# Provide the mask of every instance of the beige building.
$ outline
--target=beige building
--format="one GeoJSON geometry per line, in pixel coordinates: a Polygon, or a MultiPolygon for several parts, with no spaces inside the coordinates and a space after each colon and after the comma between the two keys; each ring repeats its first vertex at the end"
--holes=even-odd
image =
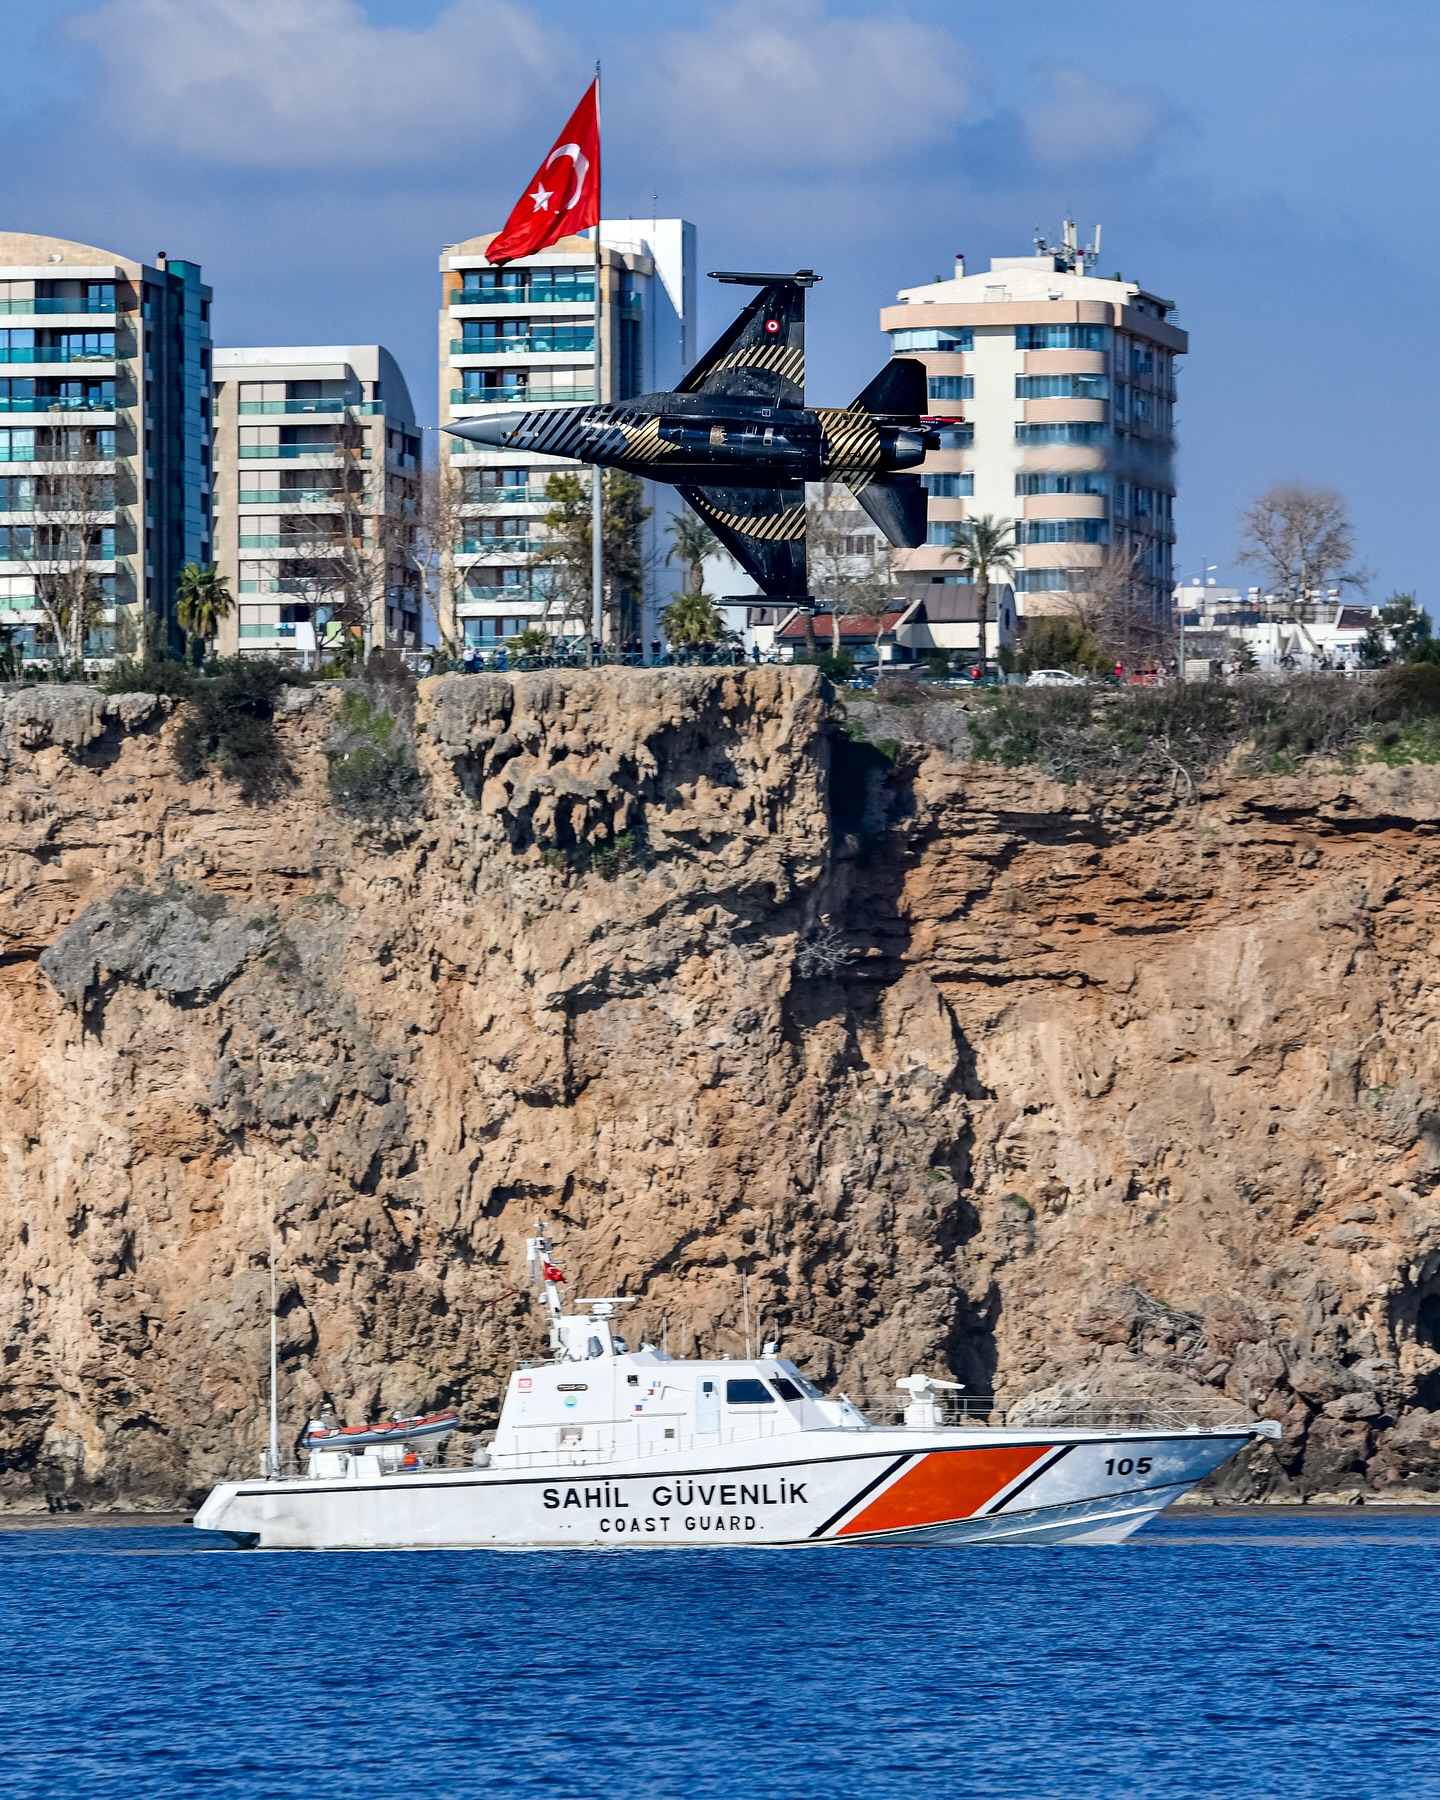
{"type": "Polygon", "coordinates": [[[1068,222],[1063,245],[1031,257],[993,259],[988,273],[968,275],[961,260],[952,278],[905,290],[880,315],[894,353],[917,357],[927,366],[931,412],[956,421],[944,434],[945,448],[928,456],[923,477],[930,492],[928,545],[898,557],[900,570],[948,581],[961,579],[945,554],[965,518],[987,515],[1012,523],[1019,548],[1014,585],[1022,616],[1060,609],[1065,595],[1096,580],[1096,568],[1134,559],[1136,584],[1158,619],[1167,615],[1173,583],[1175,360],[1188,349],[1188,338],[1172,321],[1173,305],[1120,278],[1108,279],[1092,274],[1093,252],[1079,250],[1068,222]]]}
{"type": "Polygon", "coordinates": [[[221,654],[277,655],[309,663],[350,636],[362,646],[417,651],[423,641],[422,572],[417,563],[416,527],[420,474],[420,439],[406,382],[391,354],[379,345],[216,349],[216,420],[215,559],[237,605],[220,630],[221,654]]]}
{"type": "Polygon", "coordinates": [[[201,282],[199,265],[157,255],[153,265],[59,238],[0,231],[0,624],[27,661],[48,663],[67,654],[56,633],[73,627],[87,661],[151,643],[179,645],[174,615],[180,571],[186,563],[211,561],[211,290],[201,282]]]}
{"type": "MultiPolygon", "coordinates": [[[[439,326],[440,424],[482,416],[487,410],[621,400],[672,386],[695,358],[695,228],[679,218],[602,222],[601,386],[597,397],[594,375],[595,246],[585,237],[566,237],[544,251],[495,269],[484,255],[494,233],[448,246],[440,258],[442,292],[439,326]]],[[[588,627],[572,599],[568,622],[555,573],[544,562],[545,485],[551,474],[583,465],[456,439],[440,432],[441,467],[458,476],[451,548],[445,560],[443,590],[454,595],[458,635],[468,647],[494,648],[530,624],[581,636],[588,627]]],[[[670,489],[646,482],[645,504],[653,509],[643,536],[644,590],[624,598],[625,638],[649,643],[678,578],[663,560],[670,545],[663,528],[678,503],[670,489]]]]}

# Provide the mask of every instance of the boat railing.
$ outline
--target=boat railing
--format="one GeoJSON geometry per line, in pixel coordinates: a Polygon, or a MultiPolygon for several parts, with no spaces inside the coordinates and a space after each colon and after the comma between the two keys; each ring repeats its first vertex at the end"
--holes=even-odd
{"type": "MultiPolygon", "coordinates": [[[[1252,1423],[1249,1413],[1222,1394],[1206,1398],[1141,1397],[1076,1391],[1028,1396],[1008,1406],[997,1404],[994,1395],[945,1393],[934,1396],[939,1406],[942,1425],[1013,1429],[1052,1428],[1111,1430],[1223,1429],[1252,1423]]],[[[872,1425],[890,1427],[904,1424],[905,1394],[869,1395],[854,1401],[872,1425]]]]}

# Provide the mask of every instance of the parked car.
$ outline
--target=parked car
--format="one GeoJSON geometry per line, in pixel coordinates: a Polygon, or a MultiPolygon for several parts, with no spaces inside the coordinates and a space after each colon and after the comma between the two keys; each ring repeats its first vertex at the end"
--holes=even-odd
{"type": "Polygon", "coordinates": [[[1027,686],[1067,687],[1087,685],[1086,678],[1060,669],[1036,669],[1028,675],[1027,686]]]}

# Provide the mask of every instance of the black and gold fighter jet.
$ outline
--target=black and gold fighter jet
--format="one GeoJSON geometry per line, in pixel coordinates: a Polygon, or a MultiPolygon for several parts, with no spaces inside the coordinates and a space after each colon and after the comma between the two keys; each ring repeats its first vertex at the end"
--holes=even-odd
{"type": "Polygon", "coordinates": [[[919,476],[908,474],[940,440],[927,417],[925,365],[914,359],[893,358],[847,409],[808,408],[804,396],[804,291],[821,277],[805,269],[792,275],[714,272],[715,279],[761,290],[672,392],[643,395],[627,402],[507,411],[445,427],[461,438],[514,451],[528,451],[616,468],[674,485],[769,597],[802,599],[807,595],[805,482],[843,481],[893,546],[912,548],[926,540],[926,495],[919,476]]]}

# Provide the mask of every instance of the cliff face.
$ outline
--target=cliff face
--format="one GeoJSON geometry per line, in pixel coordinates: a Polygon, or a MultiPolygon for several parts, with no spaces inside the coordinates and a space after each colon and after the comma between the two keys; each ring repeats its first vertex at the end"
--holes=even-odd
{"type": "Polygon", "coordinates": [[[174,1504],[224,1474],[251,1470],[261,1439],[271,1233],[279,1247],[284,1413],[292,1431],[326,1394],[347,1414],[455,1403],[482,1428],[513,1358],[539,1346],[539,1318],[521,1287],[520,1240],[537,1214],[552,1220],[575,1291],[639,1294],[627,1334],[720,1353],[742,1349],[742,1269],[757,1337],[775,1335],[816,1378],[880,1397],[911,1367],[946,1373],[1041,1416],[1084,1396],[1252,1406],[1284,1421],[1285,1437],[1230,1476],[1232,1492],[1411,1491],[1440,1483],[1440,1090],[1436,1083],[1440,910],[1434,892],[1440,775],[1425,768],[1231,784],[1188,805],[1163,792],[1094,796],[905,745],[891,758],[846,739],[810,670],[448,677],[423,685],[414,711],[423,800],[376,824],[337,807],[324,753],[347,741],[334,689],[291,694],[280,729],[293,780],[263,805],[174,775],[168,703],[61,689],[13,691],[0,704],[0,1085],[1,1501],[10,1504],[174,1504]]]}

